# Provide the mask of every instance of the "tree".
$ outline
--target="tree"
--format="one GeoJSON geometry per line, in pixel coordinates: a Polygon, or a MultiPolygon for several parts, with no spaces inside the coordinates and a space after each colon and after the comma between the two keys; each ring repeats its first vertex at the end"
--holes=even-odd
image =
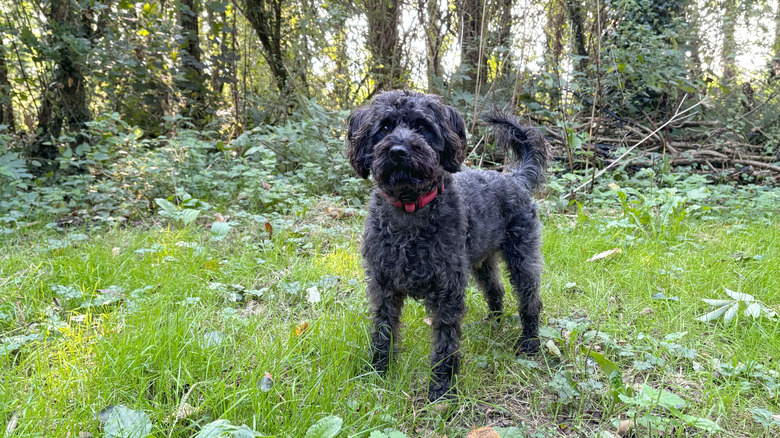
{"type": "Polygon", "coordinates": [[[43,96],[38,115],[38,138],[29,151],[31,157],[38,158],[48,162],[59,156],[59,149],[52,141],[60,135],[63,127],[76,134],[74,145],[85,141],[80,134],[84,129],[91,116],[88,105],[85,74],[86,70],[85,59],[91,45],[91,15],[77,3],[66,0],[51,0],[49,9],[46,13],[51,34],[49,45],[51,51],[50,56],[56,60],[51,78],[42,91],[43,96]]]}
{"type": "Polygon", "coordinates": [[[206,76],[204,72],[205,66],[202,61],[202,55],[200,47],[199,28],[199,22],[198,18],[199,12],[197,0],[179,0],[178,21],[181,31],[179,47],[183,71],[183,80],[178,81],[178,86],[183,91],[185,110],[185,115],[191,118],[195,126],[203,126],[206,120],[206,96],[208,92],[206,85],[206,76]]]}
{"type": "Polygon", "coordinates": [[[451,33],[453,21],[453,10],[447,2],[443,11],[438,0],[418,0],[417,5],[418,15],[420,22],[425,24],[424,29],[425,34],[426,56],[426,67],[428,90],[432,93],[436,92],[434,85],[434,78],[439,78],[443,76],[442,63],[442,54],[446,37],[451,33]]]}
{"type": "Polygon", "coordinates": [[[580,71],[582,71],[587,67],[588,61],[588,54],[586,46],[586,41],[584,31],[584,20],[580,0],[565,0],[564,5],[570,21],[573,40],[573,54],[579,57],[579,61],[575,64],[580,71]]]}
{"type": "Polygon", "coordinates": [[[400,19],[400,2],[389,0],[365,0],[364,5],[368,26],[367,46],[370,56],[368,70],[374,82],[373,90],[369,91],[370,96],[381,90],[397,88],[403,86],[404,81],[398,57],[399,50],[398,43],[398,26],[400,19]]]}
{"type": "Polygon", "coordinates": [[[292,95],[293,87],[290,75],[285,65],[285,61],[287,57],[287,48],[282,39],[282,27],[286,22],[282,12],[284,0],[244,0],[244,14],[260,41],[263,49],[261,53],[268,64],[278,90],[284,99],[292,95]]]}
{"type": "Polygon", "coordinates": [[[9,79],[9,72],[6,55],[8,49],[4,42],[0,38],[0,125],[6,125],[11,132],[15,131],[15,124],[11,93],[12,89],[9,79]]]}
{"type": "Polygon", "coordinates": [[[486,7],[486,0],[461,0],[459,3],[461,18],[462,40],[461,51],[461,63],[466,66],[466,71],[468,75],[469,79],[463,82],[463,88],[466,90],[474,90],[477,84],[485,82],[486,58],[481,42],[485,31],[484,26],[483,13],[486,7]]]}

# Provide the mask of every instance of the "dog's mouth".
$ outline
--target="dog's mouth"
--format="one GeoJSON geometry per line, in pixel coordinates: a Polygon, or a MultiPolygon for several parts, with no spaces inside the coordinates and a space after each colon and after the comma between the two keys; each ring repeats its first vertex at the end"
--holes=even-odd
{"type": "Polygon", "coordinates": [[[407,147],[405,152],[391,151],[399,145],[390,147],[378,148],[372,167],[374,178],[382,191],[386,194],[403,202],[414,202],[420,195],[429,191],[436,186],[438,179],[437,165],[438,159],[435,153],[428,148],[407,147]]]}

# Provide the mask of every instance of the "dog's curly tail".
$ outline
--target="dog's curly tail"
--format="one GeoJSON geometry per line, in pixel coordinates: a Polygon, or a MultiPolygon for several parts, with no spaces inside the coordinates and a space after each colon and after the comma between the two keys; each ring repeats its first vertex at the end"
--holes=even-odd
{"type": "Polygon", "coordinates": [[[538,129],[527,126],[522,126],[516,117],[499,111],[494,110],[482,115],[481,119],[486,123],[496,138],[500,147],[512,151],[519,166],[512,170],[512,174],[517,176],[524,181],[529,191],[534,192],[544,181],[549,155],[548,144],[538,129]]]}

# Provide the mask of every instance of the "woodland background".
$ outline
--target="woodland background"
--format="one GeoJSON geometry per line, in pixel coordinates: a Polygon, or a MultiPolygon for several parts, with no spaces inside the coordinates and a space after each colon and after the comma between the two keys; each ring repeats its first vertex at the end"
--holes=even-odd
{"type": "Polygon", "coordinates": [[[703,174],[711,182],[772,184],[780,175],[778,80],[780,73],[780,2],[769,0],[495,0],[417,1],[201,0],[4,0],[0,6],[0,215],[6,224],[40,213],[121,220],[155,209],[153,199],[183,192],[214,202],[237,200],[244,207],[285,210],[294,193],[330,194],[358,204],[367,187],[354,177],[343,155],[343,122],[349,110],[364,103],[381,90],[401,87],[439,94],[465,114],[472,141],[470,164],[500,167],[503,157],[480,138],[477,115],[491,106],[508,109],[541,126],[556,151],[555,175],[564,177],[551,189],[565,195],[607,165],[628,174],[651,167],[658,175],[675,171],[703,174]],[[645,137],[650,138],[624,156],[627,150],[645,137]]]}

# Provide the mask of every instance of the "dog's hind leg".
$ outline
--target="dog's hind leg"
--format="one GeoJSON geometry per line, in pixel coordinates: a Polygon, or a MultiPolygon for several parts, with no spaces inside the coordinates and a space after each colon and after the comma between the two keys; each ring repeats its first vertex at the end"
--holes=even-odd
{"type": "Polygon", "coordinates": [[[532,208],[527,212],[517,216],[511,221],[506,231],[506,238],[502,247],[514,292],[518,301],[519,314],[523,327],[522,334],[517,344],[518,351],[529,353],[535,353],[539,348],[538,329],[542,303],[539,292],[542,266],[541,243],[541,225],[536,216],[536,208],[532,208]]]}
{"type": "Polygon", "coordinates": [[[368,293],[373,316],[372,351],[372,367],[381,374],[387,370],[396,346],[400,341],[400,323],[404,299],[403,295],[376,288],[368,293]]]}
{"type": "Polygon", "coordinates": [[[482,261],[472,267],[473,278],[483,293],[488,306],[491,320],[496,320],[503,314],[504,306],[503,300],[504,292],[504,287],[502,282],[496,254],[492,254],[482,261]]]}

